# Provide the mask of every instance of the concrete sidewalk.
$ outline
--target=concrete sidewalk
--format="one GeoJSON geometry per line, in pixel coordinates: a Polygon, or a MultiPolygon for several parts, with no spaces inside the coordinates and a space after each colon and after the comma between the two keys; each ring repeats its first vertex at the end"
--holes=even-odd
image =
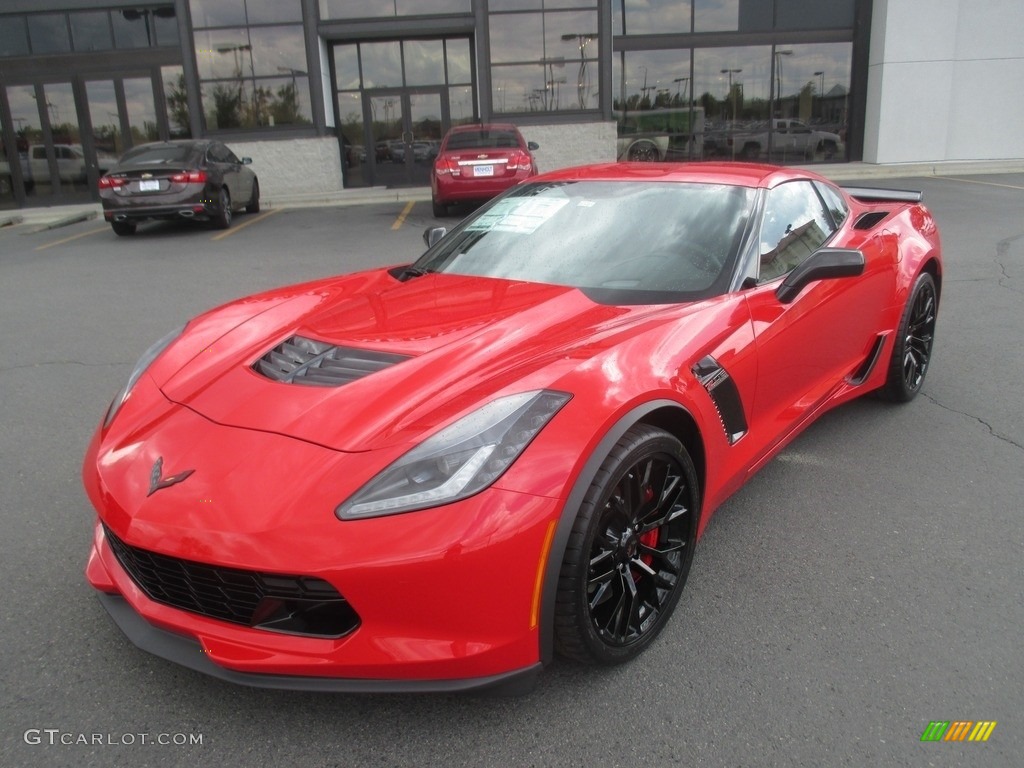
{"type": "MultiPolygon", "coordinates": [[[[819,174],[837,182],[861,181],[875,179],[940,176],[981,175],[1024,172],[1024,160],[1006,160],[927,163],[871,164],[861,162],[796,166],[819,174]]],[[[322,206],[341,206],[389,202],[426,201],[431,199],[430,187],[389,188],[375,187],[322,192],[264,195],[261,204],[265,209],[322,206]]],[[[100,203],[81,204],[21,209],[0,212],[0,227],[17,225],[39,231],[95,218],[102,219],[102,207],[100,203]]]]}

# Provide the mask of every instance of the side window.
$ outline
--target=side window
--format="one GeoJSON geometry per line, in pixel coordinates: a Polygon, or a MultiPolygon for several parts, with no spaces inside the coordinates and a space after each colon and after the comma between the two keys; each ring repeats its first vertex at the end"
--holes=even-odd
{"type": "Polygon", "coordinates": [[[841,226],[849,214],[849,210],[841,193],[834,187],[828,184],[815,182],[815,185],[825,202],[825,204],[831,214],[837,228],[841,226]]]}
{"type": "Polygon", "coordinates": [[[223,144],[212,144],[208,154],[210,159],[219,163],[228,163],[233,161],[229,157],[231,153],[227,149],[223,144]]]}
{"type": "Polygon", "coordinates": [[[832,235],[834,228],[811,182],[807,181],[797,181],[783,184],[769,191],[760,232],[760,271],[758,281],[763,283],[785,275],[807,258],[832,235]]]}

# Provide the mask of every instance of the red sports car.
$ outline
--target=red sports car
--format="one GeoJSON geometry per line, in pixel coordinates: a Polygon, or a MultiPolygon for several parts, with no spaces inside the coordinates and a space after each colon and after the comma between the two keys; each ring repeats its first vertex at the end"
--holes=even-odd
{"type": "Polygon", "coordinates": [[[110,406],[84,457],[84,484],[98,515],[87,574],[113,618],[137,645],[166,658],[234,682],[260,686],[328,690],[435,691],[527,686],[556,653],[585,663],[612,664],[634,658],[658,636],[680,598],[697,542],[713,511],[823,411],[868,392],[907,402],[920,390],[929,365],[942,277],[938,230],[917,193],[839,188],[812,173],[760,165],[602,164],[554,172],[518,186],[448,231],[428,230],[429,248],[415,263],[321,280],[248,297],[201,315],[147,350],[110,406]]]}
{"type": "Polygon", "coordinates": [[[532,153],[540,145],[525,140],[516,127],[510,124],[457,125],[446,134],[435,159],[431,179],[433,212],[435,217],[446,216],[449,204],[487,201],[526,179],[537,175],[537,169],[532,153]]]}

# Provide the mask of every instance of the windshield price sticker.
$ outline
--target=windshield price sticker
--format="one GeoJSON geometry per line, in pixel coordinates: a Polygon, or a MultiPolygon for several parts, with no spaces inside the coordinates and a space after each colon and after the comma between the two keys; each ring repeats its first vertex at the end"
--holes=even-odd
{"type": "Polygon", "coordinates": [[[481,231],[512,232],[530,235],[551,218],[570,201],[566,198],[510,198],[500,202],[467,227],[467,231],[481,231]]]}

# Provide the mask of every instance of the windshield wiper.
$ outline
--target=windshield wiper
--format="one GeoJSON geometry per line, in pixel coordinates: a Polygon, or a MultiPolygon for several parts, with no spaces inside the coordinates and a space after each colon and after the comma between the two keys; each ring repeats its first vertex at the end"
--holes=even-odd
{"type": "Polygon", "coordinates": [[[427,269],[417,267],[413,265],[406,265],[408,266],[392,269],[391,274],[400,281],[405,281],[412,278],[421,277],[434,271],[427,269]]]}

